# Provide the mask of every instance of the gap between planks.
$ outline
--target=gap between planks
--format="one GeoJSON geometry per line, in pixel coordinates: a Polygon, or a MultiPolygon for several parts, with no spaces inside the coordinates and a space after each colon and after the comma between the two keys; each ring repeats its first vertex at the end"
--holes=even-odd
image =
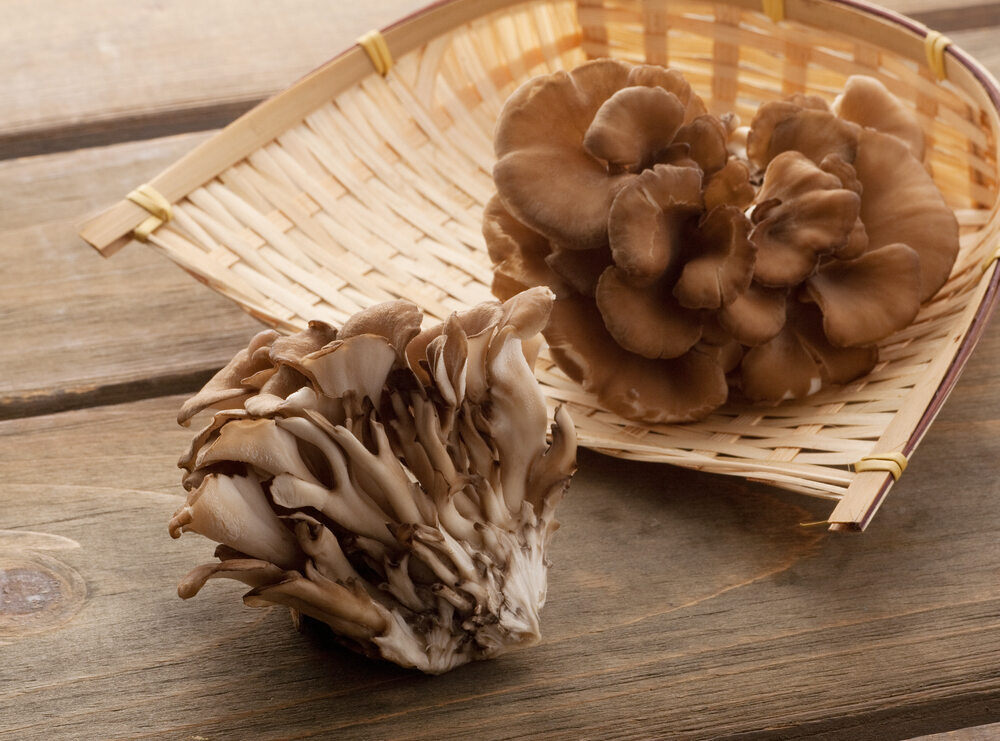
{"type": "MultiPolygon", "coordinates": [[[[76,149],[109,145],[185,133],[206,131],[223,127],[264,100],[272,91],[259,91],[239,99],[180,106],[158,111],[137,111],[116,116],[84,118],[63,123],[0,133],[0,160],[60,152],[76,149]]],[[[909,17],[941,32],[980,31],[989,26],[1000,26],[1000,2],[989,2],[911,12],[909,17]]],[[[899,0],[882,0],[881,4],[891,9],[899,8],[905,15],[908,3],[899,0]]],[[[976,56],[980,44],[975,43],[968,47],[964,47],[960,36],[955,41],[976,56]]]]}
{"type": "Polygon", "coordinates": [[[44,389],[9,395],[0,398],[0,421],[33,417],[89,408],[120,404],[180,394],[191,395],[198,391],[220,368],[212,367],[185,372],[160,375],[120,382],[64,389],[44,389]]]}

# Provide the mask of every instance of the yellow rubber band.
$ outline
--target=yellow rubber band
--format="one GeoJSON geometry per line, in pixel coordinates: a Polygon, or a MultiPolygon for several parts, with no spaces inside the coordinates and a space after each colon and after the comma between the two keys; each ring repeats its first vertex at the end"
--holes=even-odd
{"type": "Polygon", "coordinates": [[[890,473],[893,477],[893,479],[898,481],[908,464],[908,459],[903,453],[886,453],[882,454],[874,454],[863,458],[853,465],[856,472],[876,471],[882,471],[890,473]]]}
{"type": "Polygon", "coordinates": [[[936,31],[929,30],[924,41],[926,56],[930,68],[937,80],[944,80],[946,77],[945,62],[944,54],[945,50],[952,42],[948,37],[936,31]]]}
{"type": "Polygon", "coordinates": [[[149,235],[157,228],[163,224],[170,221],[173,215],[171,203],[157,191],[148,184],[144,184],[129,193],[126,198],[135,203],[152,215],[133,230],[134,237],[140,241],[144,242],[148,241],[149,235]]]}
{"type": "Polygon", "coordinates": [[[762,10],[774,23],[778,23],[784,20],[784,0],[762,0],[762,10]]]}
{"type": "Polygon", "coordinates": [[[393,59],[386,42],[384,38],[380,32],[376,30],[371,30],[357,39],[357,43],[366,51],[377,73],[382,76],[385,76],[393,66],[393,59]]]}

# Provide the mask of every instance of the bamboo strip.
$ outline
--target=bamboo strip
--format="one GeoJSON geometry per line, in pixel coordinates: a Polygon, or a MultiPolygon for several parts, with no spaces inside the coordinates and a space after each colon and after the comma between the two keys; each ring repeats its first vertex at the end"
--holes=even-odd
{"type": "MultiPolygon", "coordinates": [[[[536,370],[552,404],[568,404],[584,444],[619,457],[672,463],[714,473],[742,476],[839,502],[831,518],[835,528],[864,528],[890,484],[884,472],[853,473],[851,465],[867,455],[901,451],[909,456],[939,408],[980,332],[1000,279],[996,263],[984,273],[981,266],[1000,241],[997,162],[1000,121],[991,77],[953,46],[944,56],[948,81],[940,84],[927,73],[921,29],[860,6],[860,0],[785,0],[785,19],[777,25],[762,13],[759,0],[557,0],[451,0],[384,31],[395,64],[385,77],[376,75],[363,51],[351,49],[250,113],[151,182],[175,205],[175,220],[153,232],[150,244],[266,322],[287,330],[315,317],[337,322],[362,306],[395,297],[411,299],[436,318],[489,298],[490,268],[480,233],[481,210],[492,193],[492,125],[507,96],[529,76],[574,66],[591,55],[675,65],[715,111],[733,110],[748,121],[761,102],[804,90],[830,97],[857,71],[877,76],[919,115],[934,144],[928,161],[934,177],[961,219],[962,251],[948,283],[911,326],[882,343],[879,367],[858,383],[772,407],[748,406],[735,399],[702,422],[683,426],[639,426],[617,418],[561,373],[543,351],[536,370]]],[[[118,248],[146,213],[126,201],[84,225],[82,236],[107,254],[118,248]]]]}

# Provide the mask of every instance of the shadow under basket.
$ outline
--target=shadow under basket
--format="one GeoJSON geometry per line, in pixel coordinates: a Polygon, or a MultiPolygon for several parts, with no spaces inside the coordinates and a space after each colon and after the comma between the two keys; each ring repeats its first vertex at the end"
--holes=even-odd
{"type": "Polygon", "coordinates": [[[337,324],[367,305],[399,297],[411,300],[436,319],[490,298],[491,267],[480,231],[481,210],[492,194],[492,128],[506,98],[526,79],[603,56],[670,66],[680,69],[715,114],[733,110],[747,123],[761,103],[801,91],[832,100],[851,74],[874,75],[918,114],[929,139],[929,168],[961,224],[961,250],[949,281],[911,326],[880,343],[880,365],[860,381],[776,406],[724,406],[700,423],[643,427],[610,413],[557,369],[543,352],[536,370],[551,403],[569,405],[583,445],[611,455],[739,476],[838,501],[826,524],[835,530],[864,529],[943,404],[984,328],[997,296],[998,188],[997,155],[1000,91],[988,72],[942,36],[900,15],[854,0],[732,0],[712,3],[677,0],[570,0],[564,1],[446,0],[368,36],[273,99],[252,110],[125,199],[81,226],[82,237],[107,256],[137,236],[267,324],[290,331],[315,318],[337,324]]]}

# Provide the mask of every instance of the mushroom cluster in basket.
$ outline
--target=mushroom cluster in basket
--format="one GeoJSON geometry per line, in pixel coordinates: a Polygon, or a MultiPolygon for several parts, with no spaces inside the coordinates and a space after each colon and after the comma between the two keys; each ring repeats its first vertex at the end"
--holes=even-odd
{"type": "Polygon", "coordinates": [[[739,127],[735,115],[713,116],[677,70],[610,60],[598,60],[526,82],[508,99],[495,129],[495,195],[485,208],[483,230],[494,267],[493,292],[503,300],[534,286],[548,286],[557,296],[544,335],[558,366],[611,411],[633,420],[670,423],[699,420],[737,393],[752,402],[805,398],[827,384],[842,384],[861,378],[878,364],[878,342],[913,322],[920,306],[944,286],[958,252],[958,223],[924,166],[924,134],[915,115],[873,77],[851,77],[832,107],[821,97],[800,95],[762,105],[748,127],[739,127]]]}

